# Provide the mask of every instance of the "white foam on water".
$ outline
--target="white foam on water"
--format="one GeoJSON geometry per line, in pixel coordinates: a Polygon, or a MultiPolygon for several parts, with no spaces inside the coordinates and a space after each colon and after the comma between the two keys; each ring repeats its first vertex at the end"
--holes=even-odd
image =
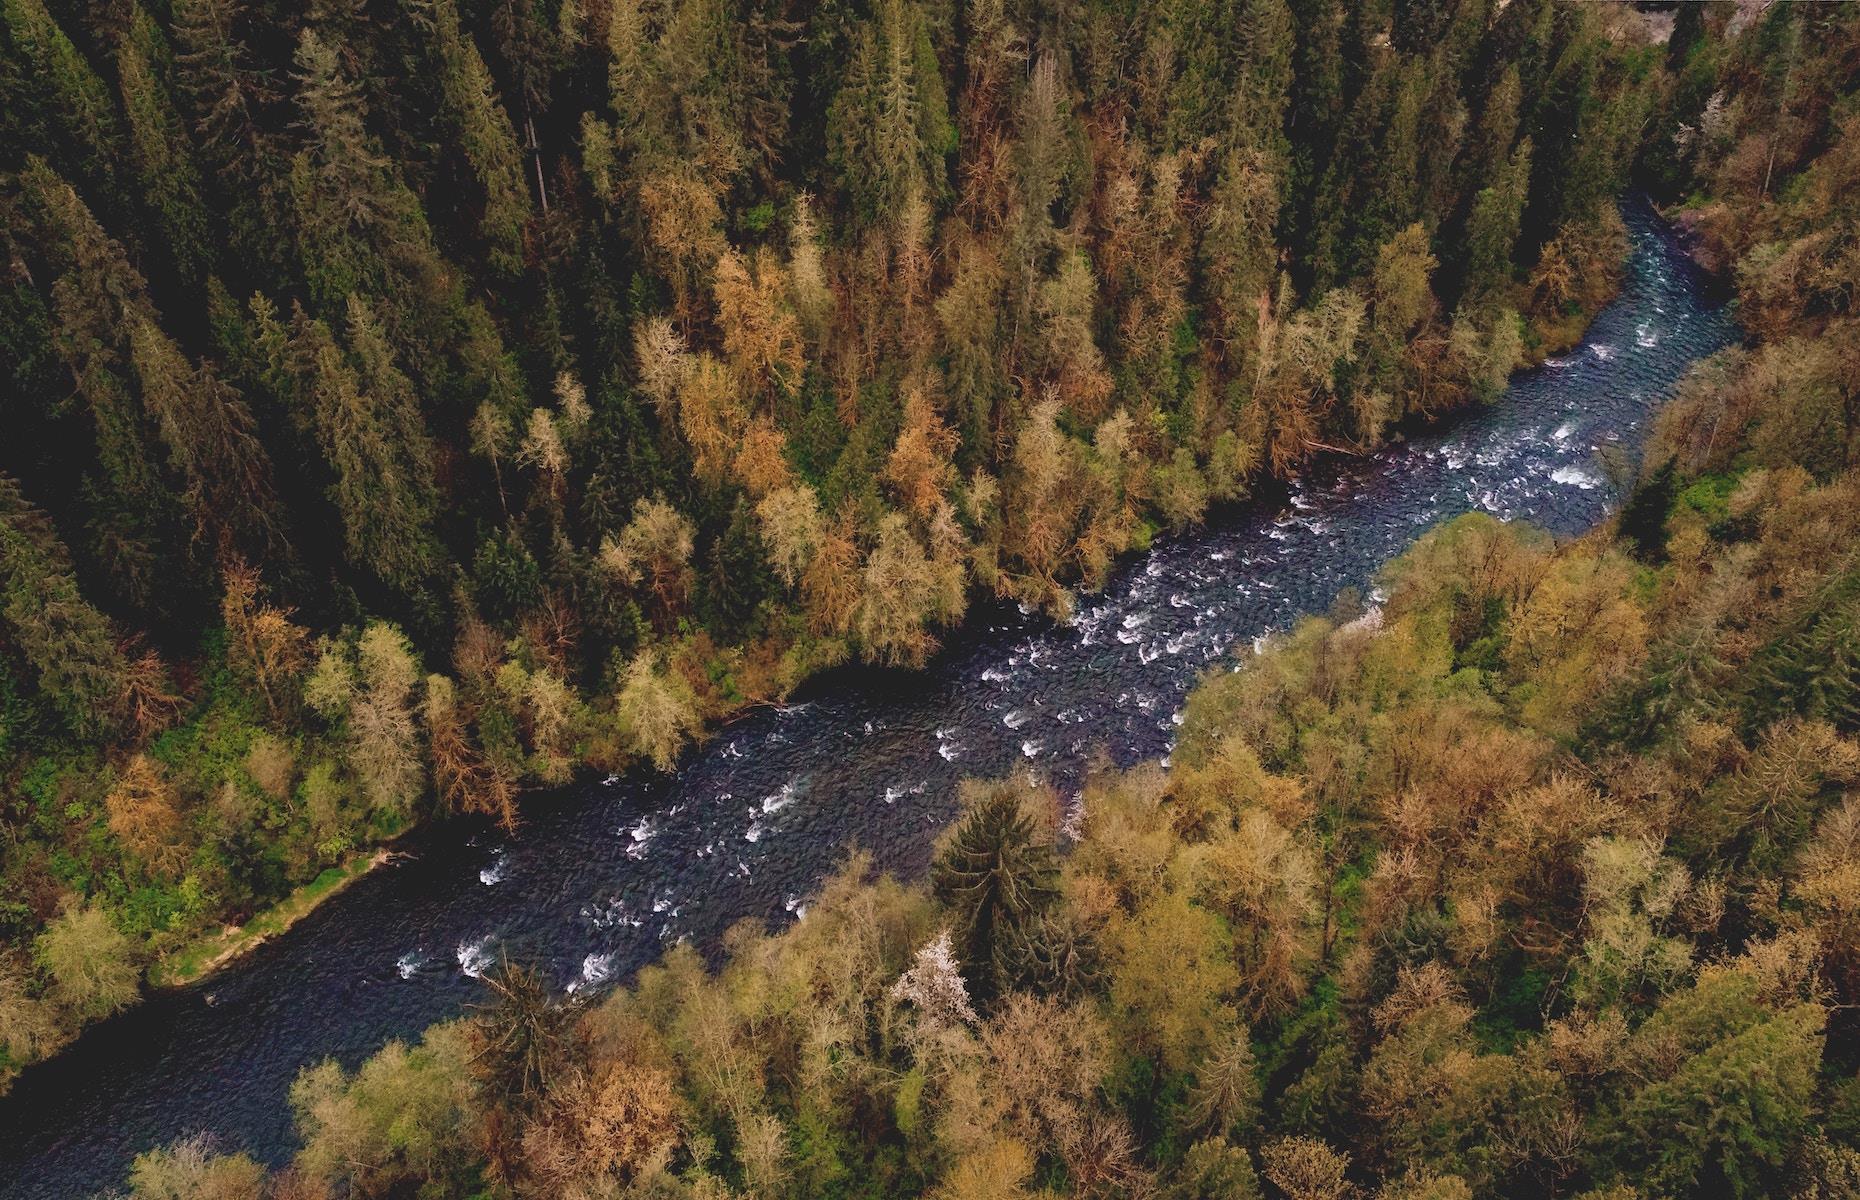
{"type": "Polygon", "coordinates": [[[1602,481],[1582,468],[1573,466],[1562,466],[1552,472],[1550,478],[1558,484],[1577,487],[1583,490],[1592,490],[1600,486],[1602,481]]]}
{"type": "Polygon", "coordinates": [[[1575,428],[1574,422],[1566,422],[1557,428],[1551,435],[1552,439],[1558,442],[1567,442],[1574,432],[1575,428]]]}
{"type": "Polygon", "coordinates": [[[613,954],[590,953],[583,958],[580,977],[568,986],[571,992],[583,986],[596,986],[609,980],[613,973],[613,954]]]}
{"type": "Polygon", "coordinates": [[[1010,730],[1018,730],[1031,719],[1030,715],[1021,710],[1011,710],[1003,716],[1003,722],[1010,730]]]}
{"type": "Polygon", "coordinates": [[[1589,346],[1590,352],[1599,360],[1605,362],[1612,360],[1617,350],[1611,345],[1603,343],[1595,343],[1589,346]]]}
{"type": "Polygon", "coordinates": [[[508,860],[504,855],[498,854],[490,865],[479,870],[478,875],[481,884],[488,886],[494,886],[504,879],[508,866],[508,860]]]}
{"type": "Polygon", "coordinates": [[[405,980],[413,978],[424,964],[424,957],[417,951],[410,951],[400,956],[395,966],[400,979],[405,980]]]}
{"type": "Polygon", "coordinates": [[[800,795],[794,780],[783,784],[779,791],[761,799],[761,811],[765,814],[772,814],[778,812],[792,804],[800,795]]]}
{"type": "Polygon", "coordinates": [[[954,743],[945,741],[938,745],[938,754],[947,761],[952,762],[956,761],[962,751],[962,747],[954,743]]]}
{"type": "Polygon", "coordinates": [[[490,949],[492,942],[491,936],[487,935],[474,942],[461,942],[456,949],[456,957],[462,973],[473,978],[481,977],[493,962],[490,949]]]}
{"type": "Polygon", "coordinates": [[[1043,748],[1040,742],[1029,740],[1023,742],[1021,746],[1021,751],[1026,758],[1035,758],[1040,754],[1043,748]]]}

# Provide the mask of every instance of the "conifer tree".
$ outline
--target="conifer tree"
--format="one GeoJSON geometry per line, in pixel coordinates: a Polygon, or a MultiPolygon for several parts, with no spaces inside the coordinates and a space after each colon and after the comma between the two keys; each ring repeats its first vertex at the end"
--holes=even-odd
{"type": "Polygon", "coordinates": [[[930,46],[922,12],[912,0],[885,0],[874,18],[858,26],[842,86],[835,96],[827,119],[828,157],[856,211],[869,222],[899,212],[912,197],[934,202],[946,188],[943,159],[955,146],[940,67],[930,46]]]}
{"type": "Polygon", "coordinates": [[[82,155],[70,161],[67,168],[93,180],[109,177],[123,148],[121,127],[108,88],[40,0],[6,0],[0,8],[13,49],[30,64],[34,75],[49,92],[45,106],[66,143],[82,150],[82,155]]]}
{"type": "Polygon", "coordinates": [[[990,786],[969,799],[966,811],[945,837],[932,869],[933,890],[955,917],[959,958],[975,999],[987,1004],[996,995],[1011,935],[1037,917],[1053,896],[1055,868],[1050,842],[1027,806],[1038,801],[1019,781],[990,786]]]}
{"type": "Polygon", "coordinates": [[[453,133],[484,194],[480,231],[489,249],[488,263],[494,270],[508,277],[522,267],[524,227],[530,216],[530,199],[521,154],[509,116],[497,98],[491,76],[470,35],[462,28],[456,0],[409,0],[416,18],[426,25],[439,69],[440,84],[453,133]]]}
{"type": "Polygon", "coordinates": [[[350,564],[406,591],[423,579],[430,565],[431,543],[427,528],[435,506],[429,450],[411,390],[368,306],[357,297],[349,305],[349,332],[353,358],[346,356],[321,321],[304,320],[294,337],[293,351],[306,368],[305,384],[316,438],[332,469],[330,497],[342,521],[350,564]]]}
{"type": "Polygon", "coordinates": [[[118,728],[120,706],[129,671],[109,620],[81,596],[66,553],[46,518],[23,497],[15,480],[0,475],[0,582],[5,583],[0,611],[22,655],[37,674],[39,686],[75,731],[87,735],[107,735],[118,728]]]}
{"type": "Polygon", "coordinates": [[[732,640],[738,640],[751,628],[761,605],[772,590],[768,557],[748,497],[738,496],[728,525],[712,545],[705,583],[705,594],[711,615],[710,626],[732,640]]]}
{"type": "Polygon", "coordinates": [[[145,205],[152,210],[164,235],[165,248],[183,278],[196,285],[205,279],[209,258],[207,243],[209,217],[203,201],[195,151],[165,86],[157,77],[136,36],[125,36],[116,50],[119,92],[127,119],[129,159],[145,205]]]}
{"type": "Polygon", "coordinates": [[[53,286],[54,344],[91,416],[95,465],[86,464],[91,494],[91,544],[86,548],[107,570],[122,593],[132,604],[159,609],[157,578],[163,564],[183,561],[177,543],[178,505],[159,474],[149,423],[132,390],[127,335],[132,325],[151,317],[143,278],[129,263],[121,245],[108,237],[73,189],[36,159],[23,175],[40,223],[44,246],[57,272],[53,286]]]}
{"type": "Polygon", "coordinates": [[[283,535],[269,457],[258,435],[256,424],[242,397],[207,365],[192,366],[151,319],[138,317],[129,332],[130,352],[145,407],[157,425],[175,471],[184,482],[183,498],[202,534],[208,534],[221,556],[236,551],[250,555],[283,549],[283,535]]]}
{"type": "Polygon", "coordinates": [[[1474,304],[1489,302],[1512,277],[1512,252],[1517,243],[1528,194],[1533,142],[1528,137],[1515,148],[1505,166],[1492,183],[1475,195],[1467,230],[1465,299],[1474,304]]]}

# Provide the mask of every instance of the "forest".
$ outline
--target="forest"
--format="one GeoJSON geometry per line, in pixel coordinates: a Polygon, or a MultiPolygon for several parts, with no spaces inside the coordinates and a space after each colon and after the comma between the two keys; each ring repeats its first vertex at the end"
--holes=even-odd
{"type": "MultiPolygon", "coordinates": [[[[1569,543],[1477,513],[1434,530],[1384,572],[1380,605],[1349,596],[1207,678],[1191,698],[1173,763],[1094,775],[1076,837],[1057,828],[1058,797],[1028,776],[972,782],[923,882],[877,877],[856,853],[822,888],[805,919],[777,933],[740,925],[715,964],[682,946],[605,998],[564,1005],[521,963],[493,972],[480,1008],[348,1070],[333,1062],[305,1071],[290,1092],[302,1150],[270,1174],[236,1149],[195,1138],[142,1155],[126,1183],[136,1200],[186,1196],[884,1197],[1000,1200],[1060,1196],[1254,1200],[1749,1197],[1831,1200],[1860,1192],[1860,329],[1860,132],[1855,127],[1860,15],[1853,6],[1687,6],[1645,76],[1634,177],[1666,199],[1733,285],[1748,341],[1699,365],[1660,416],[1636,488],[1610,525],[1569,543]]],[[[1238,409],[1243,426],[1272,445],[1276,409],[1255,390],[1238,409]]],[[[1500,286],[1512,298],[1540,272],[1548,241],[1500,286]]],[[[1389,62],[1402,62],[1403,24],[1436,10],[1396,6],[1389,62]]],[[[1221,378],[1216,352],[1198,343],[1196,380],[1221,378]]],[[[1365,350],[1336,384],[1343,398],[1375,359],[1365,350]]],[[[1283,161],[1288,196],[1308,179],[1294,149],[1283,161]]],[[[1339,437],[1337,409],[1311,408],[1320,436],[1339,437]]],[[[1594,15],[1557,8],[1547,28],[1594,15]]],[[[1532,11],[1514,0],[1489,29],[1532,11]]]]}
{"type": "MultiPolygon", "coordinates": [[[[1000,595],[1060,615],[1120,557],[1322,454],[1361,454],[1412,422],[1497,397],[1511,371],[1570,343],[1615,286],[1625,241],[1613,197],[1634,181],[1771,197],[1833,139],[1841,13],[1768,19],[1731,49],[1728,10],[1648,17],[1629,7],[1530,0],[1094,0],[1056,5],[988,0],[745,0],[0,0],[0,398],[9,428],[0,463],[0,1080],[193,963],[219,932],[339,882],[383,842],[439,813],[486,813],[514,827],[522,793],[640,764],[668,769],[709,724],[841,662],[919,665],[976,595],[1000,595]],[[1793,123],[1752,150],[1748,133],[1781,110],[1793,123]]],[[[1761,301],[1788,327],[1802,264],[1790,262],[1761,301]]]]}
{"type": "Polygon", "coordinates": [[[1351,595],[1205,679],[1190,701],[1171,764],[1095,771],[1075,830],[1032,776],[969,781],[925,880],[889,879],[854,852],[791,927],[738,926],[713,958],[683,946],[608,994],[568,1003],[521,961],[499,965],[474,1011],[365,1061],[307,1068],[289,1092],[300,1149],[275,1170],[211,1135],[147,1149],[122,1183],[133,1200],[428,1198],[1178,1197],[1190,1200],[1860,1196],[1860,73],[1860,6],[1734,2],[1643,7],[1534,0],[878,0],[145,0],[0,0],[0,395],[11,428],[0,457],[0,1081],[131,1002],[217,932],[341,875],[402,831],[452,812],[521,824],[521,797],[598,770],[669,769],[710,724],[844,661],[917,666],[980,594],[1063,614],[1124,555],[1257,492],[1316,455],[1362,454],[1417,422],[1498,397],[1511,371],[1568,346],[1618,283],[1623,189],[1652,194],[1732,290],[1747,342],[1698,366],[1663,412],[1620,517],[1573,543],[1476,514],[1434,530],[1383,574],[1380,604],[1351,595]]]}

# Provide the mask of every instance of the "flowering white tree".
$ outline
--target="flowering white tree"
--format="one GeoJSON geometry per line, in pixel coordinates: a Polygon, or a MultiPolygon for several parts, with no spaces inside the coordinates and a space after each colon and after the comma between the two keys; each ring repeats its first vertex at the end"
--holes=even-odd
{"type": "Polygon", "coordinates": [[[949,931],[945,929],[920,948],[911,967],[896,981],[891,990],[892,997],[915,1005],[925,1021],[938,1026],[978,1025],[979,1019],[972,1005],[954,956],[949,931]]]}

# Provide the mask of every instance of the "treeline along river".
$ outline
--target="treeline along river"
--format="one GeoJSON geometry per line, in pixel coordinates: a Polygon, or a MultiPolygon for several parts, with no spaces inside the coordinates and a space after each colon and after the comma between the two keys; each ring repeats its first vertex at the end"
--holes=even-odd
{"type": "Polygon", "coordinates": [[[0,1195],[78,1197],[120,1183],[134,1152],[203,1130],[274,1163],[293,1150],[286,1093],[299,1069],[331,1055],[352,1067],[391,1037],[414,1038],[431,1022],[457,1015],[480,991],[473,978],[501,954],[541,963],[562,989],[594,989],[628,977],[679,938],[710,947],[730,924],[749,916],[777,924],[803,918],[809,891],[856,844],[885,869],[911,876],[925,869],[934,832],[952,817],[960,777],[998,775],[1023,764],[1070,796],[1096,754],[1123,764],[1169,755],[1183,698],[1200,675],[1229,661],[1233,649],[1327,606],[1347,587],[1370,595],[1376,571],[1434,523],[1476,509],[1574,535],[1596,524],[1619,497],[1604,462],[1636,451],[1654,410],[1694,361],[1732,342],[1737,329],[1667,229],[1642,202],[1626,209],[1632,247],[1624,288],[1577,349],[1517,378],[1500,402],[1394,444],[1370,458],[1324,462],[1293,483],[1283,503],[1246,505],[1125,565],[1102,595],[1084,597],[1066,625],[994,606],[979,609],[923,673],[844,670],[819,679],[788,707],[756,710],[720,730],[675,773],[590,782],[528,804],[518,837],[476,823],[448,822],[410,840],[405,856],[360,881],[284,934],[195,988],[160,995],[90,1031],[60,1056],[26,1071],[0,1105],[0,1195]]]}

